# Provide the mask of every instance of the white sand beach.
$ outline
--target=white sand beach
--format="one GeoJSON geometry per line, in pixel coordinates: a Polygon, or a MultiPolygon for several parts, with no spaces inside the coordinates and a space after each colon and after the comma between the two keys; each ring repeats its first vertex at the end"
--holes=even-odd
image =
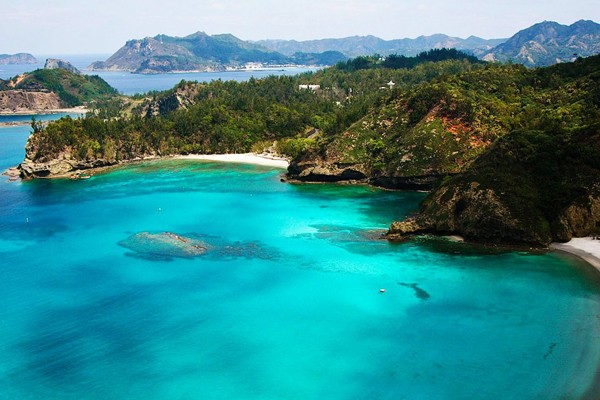
{"type": "Polygon", "coordinates": [[[187,155],[174,157],[180,159],[184,159],[205,160],[226,162],[251,164],[268,166],[285,169],[289,166],[289,161],[286,159],[251,153],[246,153],[242,154],[223,154],[201,155],[187,155]]]}
{"type": "Polygon", "coordinates": [[[592,237],[587,237],[583,238],[574,238],[570,241],[566,243],[553,243],[549,246],[553,249],[564,251],[576,255],[589,263],[600,271],[600,240],[593,239],[592,237]]]}

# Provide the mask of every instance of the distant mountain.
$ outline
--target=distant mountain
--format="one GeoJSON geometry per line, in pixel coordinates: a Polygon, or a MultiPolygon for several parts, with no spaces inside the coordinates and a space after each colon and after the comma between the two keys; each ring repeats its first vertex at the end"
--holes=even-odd
{"type": "Polygon", "coordinates": [[[21,64],[37,64],[37,59],[33,55],[26,53],[19,53],[14,55],[4,54],[0,54],[0,65],[21,64]]]}
{"type": "Polygon", "coordinates": [[[301,54],[290,57],[267,49],[259,45],[241,40],[231,34],[215,35],[211,36],[201,31],[185,37],[173,37],[164,35],[129,41],[106,61],[93,63],[88,69],[95,70],[123,70],[138,73],[158,73],[182,71],[221,71],[226,69],[243,67],[249,64],[269,66],[293,63],[298,64],[297,60],[304,61],[312,60],[321,65],[333,58],[334,62],[346,59],[342,54],[308,55],[301,54]]]}
{"type": "Polygon", "coordinates": [[[297,52],[290,56],[290,60],[295,64],[302,65],[310,65],[327,66],[334,65],[341,61],[345,61],[349,58],[342,53],[338,51],[326,51],[321,53],[309,53],[297,52]]]}
{"type": "Polygon", "coordinates": [[[420,36],[414,39],[407,39],[386,40],[373,36],[358,36],[336,39],[326,39],[305,41],[285,40],[262,40],[255,43],[271,50],[279,52],[285,55],[291,55],[298,52],[311,53],[319,53],[327,51],[338,51],[349,57],[353,57],[377,54],[385,55],[394,54],[409,56],[413,56],[425,51],[436,48],[455,48],[459,50],[470,52],[480,56],[507,39],[493,39],[487,40],[473,36],[463,39],[442,34],[437,34],[429,36],[420,36]]]}
{"type": "Polygon", "coordinates": [[[558,63],[571,61],[578,57],[586,57],[600,53],[600,25],[592,21],[581,20],[569,26],[563,25],[555,22],[547,21],[539,23],[519,32],[505,42],[486,53],[482,58],[487,61],[497,61],[504,62],[509,61],[523,64],[527,66],[546,66],[558,63]]]}

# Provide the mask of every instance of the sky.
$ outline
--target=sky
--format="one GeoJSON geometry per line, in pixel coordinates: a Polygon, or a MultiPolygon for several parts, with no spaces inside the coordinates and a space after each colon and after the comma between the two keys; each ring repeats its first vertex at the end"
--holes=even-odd
{"type": "Polygon", "coordinates": [[[386,39],[412,38],[439,33],[466,38],[471,35],[487,38],[505,38],[536,23],[546,20],[569,24],[581,19],[589,19],[600,23],[600,7],[597,0],[478,0],[430,0],[308,0],[300,1],[278,0],[0,0],[0,54],[26,52],[34,54],[112,54],[128,40],[163,34],[174,36],[184,36],[199,31],[211,34],[230,33],[244,40],[277,39],[303,40],[344,37],[358,35],[373,35],[386,39]]]}

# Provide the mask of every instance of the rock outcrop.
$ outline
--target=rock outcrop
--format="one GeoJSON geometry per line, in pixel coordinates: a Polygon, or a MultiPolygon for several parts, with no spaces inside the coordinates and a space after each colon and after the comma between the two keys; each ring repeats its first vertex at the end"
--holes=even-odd
{"type": "Polygon", "coordinates": [[[287,178],[292,181],[329,183],[336,182],[363,183],[388,189],[409,190],[430,190],[440,180],[442,176],[437,174],[425,175],[386,175],[370,170],[367,165],[350,163],[346,164],[339,162],[327,162],[320,160],[296,161],[292,162],[288,168],[287,178]]]}
{"type": "Polygon", "coordinates": [[[59,97],[56,93],[50,92],[15,90],[7,90],[3,91],[0,91],[0,113],[38,112],[43,111],[57,109],[61,108],[61,102],[59,97]]]}
{"type": "Polygon", "coordinates": [[[459,234],[468,240],[484,242],[498,242],[516,244],[548,245],[552,240],[551,234],[546,230],[536,229],[536,226],[544,225],[542,220],[533,221],[520,219],[513,212],[503,201],[495,190],[481,188],[477,182],[473,182],[469,187],[445,186],[435,192],[428,198],[422,214],[408,218],[403,221],[392,223],[386,237],[391,240],[402,240],[409,236],[429,233],[446,235],[459,234]]]}
{"type": "Polygon", "coordinates": [[[45,64],[44,69],[64,69],[73,73],[77,74],[81,74],[81,73],[77,68],[67,61],[62,60],[60,59],[56,59],[51,58],[47,59],[45,64]]]}
{"type": "Polygon", "coordinates": [[[55,177],[75,177],[83,171],[95,168],[105,167],[118,164],[117,162],[100,159],[92,160],[76,160],[68,158],[50,160],[46,162],[35,162],[29,159],[25,159],[18,167],[22,179],[44,178],[55,177]]]}
{"type": "Polygon", "coordinates": [[[296,161],[291,163],[288,169],[288,177],[291,179],[306,182],[336,182],[349,181],[368,182],[367,173],[361,165],[350,164],[346,165],[339,163],[329,163],[310,161],[296,161]]]}

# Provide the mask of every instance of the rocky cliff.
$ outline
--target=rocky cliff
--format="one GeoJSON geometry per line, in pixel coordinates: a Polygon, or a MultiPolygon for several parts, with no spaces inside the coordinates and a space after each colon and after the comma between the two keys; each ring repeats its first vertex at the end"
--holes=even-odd
{"type": "Polygon", "coordinates": [[[52,92],[32,92],[20,90],[7,90],[3,91],[0,91],[0,113],[11,113],[34,112],[39,112],[61,108],[61,103],[57,94],[52,92]]]}
{"type": "Polygon", "coordinates": [[[44,69],[62,69],[66,70],[75,74],[81,74],[81,73],[77,68],[67,61],[62,60],[60,59],[56,59],[51,58],[47,59],[45,64],[44,69]]]}

